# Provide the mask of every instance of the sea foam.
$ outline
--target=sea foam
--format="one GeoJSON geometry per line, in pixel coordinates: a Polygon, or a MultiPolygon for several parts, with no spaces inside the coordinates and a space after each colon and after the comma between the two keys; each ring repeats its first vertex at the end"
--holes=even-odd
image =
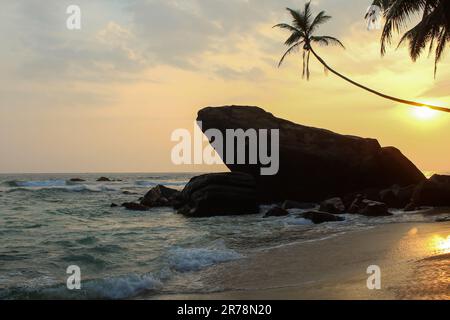
{"type": "Polygon", "coordinates": [[[171,268],[179,272],[197,271],[206,267],[212,266],[212,265],[242,258],[243,256],[234,250],[228,249],[197,248],[184,248],[177,247],[169,251],[169,261],[171,268]]]}
{"type": "Polygon", "coordinates": [[[14,181],[9,181],[5,184],[11,187],[60,187],[65,186],[67,185],[65,180],[45,180],[39,181],[35,180],[29,181],[24,181],[12,180],[14,181]]]}
{"type": "Polygon", "coordinates": [[[45,183],[44,181],[34,182],[30,181],[28,182],[17,182],[9,183],[9,188],[6,188],[2,191],[9,192],[21,192],[19,191],[32,192],[34,191],[39,192],[53,191],[60,192],[116,192],[120,190],[119,188],[111,186],[105,185],[87,185],[83,184],[75,185],[68,185],[60,183],[45,183]]]}
{"type": "Polygon", "coordinates": [[[175,187],[179,186],[180,187],[185,186],[188,182],[189,181],[173,182],[161,181],[157,182],[153,181],[146,181],[140,180],[135,182],[135,185],[141,187],[154,187],[158,185],[171,186],[175,187]]]}
{"type": "Polygon", "coordinates": [[[142,275],[133,274],[124,276],[107,278],[99,280],[88,281],[84,286],[85,293],[89,298],[112,299],[122,299],[134,297],[145,292],[154,291],[161,289],[163,285],[158,279],[156,279],[151,275],[142,275]]]}

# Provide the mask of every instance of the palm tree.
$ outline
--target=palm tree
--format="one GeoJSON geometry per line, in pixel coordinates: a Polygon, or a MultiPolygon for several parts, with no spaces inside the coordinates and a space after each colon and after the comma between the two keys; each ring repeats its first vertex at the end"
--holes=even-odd
{"type": "Polygon", "coordinates": [[[360,88],[382,97],[393,101],[418,107],[426,107],[440,111],[450,112],[450,109],[396,98],[379,92],[358,83],[345,76],[333,69],[317,54],[313,48],[313,44],[315,44],[327,46],[331,44],[338,45],[344,48],[343,44],[336,38],[329,36],[320,36],[314,35],[320,25],[332,19],[323,11],[313,18],[309,1],[307,2],[303,10],[295,10],[288,8],[287,9],[293,19],[292,24],[281,23],[274,26],[274,28],[279,28],[287,30],[291,32],[289,38],[285,41],[285,45],[289,47],[282,57],[278,65],[280,67],[287,56],[292,53],[302,48],[303,54],[303,78],[306,74],[308,80],[310,76],[309,66],[310,52],[324,66],[325,70],[329,71],[348,82],[360,88]]]}
{"type": "Polygon", "coordinates": [[[374,3],[383,9],[386,20],[381,37],[381,54],[385,55],[387,45],[391,43],[394,31],[398,32],[405,27],[411,16],[417,15],[421,15],[421,20],[412,28],[403,35],[398,46],[409,41],[409,52],[413,61],[416,61],[427,47],[430,54],[435,47],[435,65],[434,72],[436,77],[437,66],[442,57],[446,45],[450,40],[450,1],[446,0],[375,0],[374,3]]]}
{"type": "Polygon", "coordinates": [[[278,65],[279,68],[286,57],[291,53],[301,48],[303,51],[303,67],[302,78],[306,76],[308,80],[310,76],[309,63],[312,50],[311,44],[315,43],[315,44],[327,46],[330,45],[338,45],[345,49],[344,45],[336,38],[329,36],[315,36],[314,33],[320,25],[331,19],[331,16],[326,15],[325,11],[321,11],[313,20],[310,6],[310,2],[307,2],[303,11],[298,11],[288,8],[287,8],[293,19],[293,26],[288,24],[283,23],[275,25],[274,28],[280,28],[289,30],[291,33],[290,37],[285,41],[285,45],[290,47],[289,48],[282,57],[278,65]]]}

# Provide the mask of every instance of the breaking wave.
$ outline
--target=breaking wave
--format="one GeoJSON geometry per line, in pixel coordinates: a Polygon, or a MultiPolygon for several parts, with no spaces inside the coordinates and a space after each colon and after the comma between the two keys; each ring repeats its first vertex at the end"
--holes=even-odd
{"type": "Polygon", "coordinates": [[[121,189],[111,186],[103,185],[82,185],[84,184],[76,185],[66,185],[56,186],[58,185],[41,186],[28,184],[21,186],[11,186],[10,188],[3,190],[6,192],[115,192],[121,189]]]}
{"type": "Polygon", "coordinates": [[[42,287],[36,286],[36,283],[45,284],[51,284],[55,281],[33,281],[28,287],[20,288],[13,288],[0,290],[0,298],[17,299],[123,299],[132,298],[144,293],[160,290],[163,286],[161,282],[150,274],[144,275],[130,274],[128,275],[89,280],[82,282],[80,290],[68,290],[65,283],[63,284],[53,285],[49,287],[42,287]]]}
{"type": "Polygon", "coordinates": [[[134,184],[141,187],[153,187],[158,185],[171,186],[175,187],[179,186],[180,187],[185,186],[188,182],[189,181],[170,182],[165,181],[161,182],[147,181],[142,180],[134,182],[136,183],[134,184]]]}
{"type": "Polygon", "coordinates": [[[199,248],[175,248],[169,251],[169,260],[171,268],[179,272],[185,272],[196,271],[216,264],[243,258],[243,256],[235,251],[230,249],[221,249],[199,248]]]}
{"type": "Polygon", "coordinates": [[[66,186],[67,184],[65,180],[53,180],[33,181],[22,181],[14,180],[12,181],[8,181],[4,183],[6,185],[10,187],[20,187],[24,188],[29,187],[59,187],[66,186]]]}

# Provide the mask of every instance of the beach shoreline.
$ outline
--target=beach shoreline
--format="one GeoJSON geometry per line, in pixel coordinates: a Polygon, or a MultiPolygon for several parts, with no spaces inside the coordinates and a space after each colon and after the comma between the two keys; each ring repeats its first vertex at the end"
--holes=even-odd
{"type": "Polygon", "coordinates": [[[318,299],[333,300],[338,299],[351,300],[355,299],[370,300],[415,299],[450,299],[450,251],[449,247],[450,231],[450,222],[442,223],[398,223],[381,225],[365,230],[348,232],[329,239],[291,244],[261,251],[253,254],[244,259],[218,265],[202,271],[202,281],[205,286],[210,288],[215,292],[196,294],[167,294],[141,298],[148,299],[181,300],[264,300],[268,299],[283,300],[314,300],[318,299]],[[374,265],[381,268],[381,290],[368,290],[367,285],[368,276],[367,268],[374,265]]]}

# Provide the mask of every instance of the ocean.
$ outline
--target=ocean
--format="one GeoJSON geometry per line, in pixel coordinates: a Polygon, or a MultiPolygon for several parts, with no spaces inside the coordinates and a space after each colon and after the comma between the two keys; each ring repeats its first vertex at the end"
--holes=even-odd
{"type": "Polygon", "coordinates": [[[354,215],[344,215],[346,221],[313,225],[310,221],[296,217],[302,210],[291,210],[289,216],[263,219],[263,214],[270,206],[261,206],[261,213],[256,215],[206,218],[187,218],[177,214],[172,208],[156,208],[146,212],[132,212],[120,207],[112,208],[111,204],[135,201],[154,186],[160,184],[181,190],[194,174],[34,174],[4,175],[0,176],[0,299],[128,299],[163,294],[199,293],[220,291],[224,289],[202,282],[202,270],[218,264],[233,260],[244,259],[256,251],[303,241],[325,241],[340,234],[359,229],[370,228],[377,224],[417,221],[431,221],[432,217],[424,217],[420,212],[406,213],[398,210],[393,217],[371,218],[354,215]],[[71,290],[67,289],[67,268],[74,265],[81,269],[81,290],[71,290]],[[96,182],[100,176],[107,176],[112,182],[96,182]],[[80,178],[86,181],[71,182],[71,178],[80,178]]]}

